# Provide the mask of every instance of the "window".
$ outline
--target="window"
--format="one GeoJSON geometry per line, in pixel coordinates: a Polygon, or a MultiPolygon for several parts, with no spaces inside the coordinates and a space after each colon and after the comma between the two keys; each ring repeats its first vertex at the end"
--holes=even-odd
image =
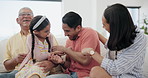
{"type": "Polygon", "coordinates": [[[127,7],[130,13],[134,23],[134,25],[139,26],[139,8],[141,7],[127,7]]]}
{"type": "Polygon", "coordinates": [[[34,16],[39,15],[45,15],[49,20],[51,24],[51,33],[52,33],[56,36],[63,35],[62,27],[61,24],[62,24],[61,17],[61,1],[59,0],[53,1],[49,0],[51,1],[0,1],[1,8],[0,6],[1,13],[0,16],[1,18],[0,19],[1,23],[0,24],[1,28],[0,39],[1,40],[5,39],[19,32],[20,31],[20,27],[18,23],[17,25],[16,19],[18,16],[18,11],[23,7],[28,7],[32,9],[34,14],[34,16]]]}

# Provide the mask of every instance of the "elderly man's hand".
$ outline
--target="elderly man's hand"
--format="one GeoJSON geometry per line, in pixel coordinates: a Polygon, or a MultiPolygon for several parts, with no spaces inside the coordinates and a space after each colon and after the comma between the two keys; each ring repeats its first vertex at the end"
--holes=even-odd
{"type": "Polygon", "coordinates": [[[17,63],[18,64],[22,63],[22,62],[27,55],[28,54],[18,54],[18,56],[14,58],[17,63]]]}

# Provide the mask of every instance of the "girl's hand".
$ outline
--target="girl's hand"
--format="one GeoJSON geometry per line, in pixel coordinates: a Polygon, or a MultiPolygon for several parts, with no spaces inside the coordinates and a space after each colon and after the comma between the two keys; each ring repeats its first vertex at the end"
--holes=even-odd
{"type": "Polygon", "coordinates": [[[49,55],[51,56],[48,56],[48,60],[52,61],[54,64],[58,64],[63,63],[63,59],[58,55],[55,55],[54,52],[49,55]]]}
{"type": "Polygon", "coordinates": [[[46,60],[44,61],[39,62],[38,61],[37,66],[41,67],[43,72],[45,73],[49,71],[55,66],[51,61],[46,60]]]}

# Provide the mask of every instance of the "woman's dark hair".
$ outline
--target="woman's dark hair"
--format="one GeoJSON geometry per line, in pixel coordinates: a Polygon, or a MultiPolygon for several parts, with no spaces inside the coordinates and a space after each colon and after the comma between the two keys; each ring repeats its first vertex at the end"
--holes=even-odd
{"type": "MultiPolygon", "coordinates": [[[[32,55],[31,56],[33,60],[33,62],[35,62],[34,55],[35,39],[35,37],[33,32],[34,30],[38,31],[43,30],[46,26],[50,24],[49,20],[46,18],[45,19],[37,28],[33,29],[33,28],[35,25],[43,16],[37,15],[39,16],[35,16],[32,20],[30,24],[30,32],[32,36],[32,44],[31,53],[32,55]]],[[[50,43],[47,36],[46,39],[46,40],[48,44],[48,52],[50,52],[50,49],[51,47],[50,43]]]]}
{"type": "Polygon", "coordinates": [[[136,30],[137,27],[134,25],[133,21],[129,12],[125,6],[121,4],[116,4],[109,6],[106,10],[105,8],[104,15],[104,16],[107,22],[110,26],[110,35],[107,45],[110,50],[114,50],[118,51],[125,48],[129,47],[132,43],[133,45],[133,42],[136,36],[136,33],[138,33],[136,30]]]}
{"type": "Polygon", "coordinates": [[[66,13],[62,19],[62,21],[65,25],[66,23],[70,28],[74,28],[75,29],[79,24],[81,26],[82,19],[79,14],[78,14],[74,12],[68,12],[67,15],[66,13]]]}

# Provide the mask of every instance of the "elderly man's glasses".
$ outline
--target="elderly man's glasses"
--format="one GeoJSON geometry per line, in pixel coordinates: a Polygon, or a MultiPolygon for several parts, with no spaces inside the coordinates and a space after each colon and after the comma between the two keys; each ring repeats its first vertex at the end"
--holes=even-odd
{"type": "Polygon", "coordinates": [[[20,13],[19,16],[33,16],[33,13],[20,13]]]}

